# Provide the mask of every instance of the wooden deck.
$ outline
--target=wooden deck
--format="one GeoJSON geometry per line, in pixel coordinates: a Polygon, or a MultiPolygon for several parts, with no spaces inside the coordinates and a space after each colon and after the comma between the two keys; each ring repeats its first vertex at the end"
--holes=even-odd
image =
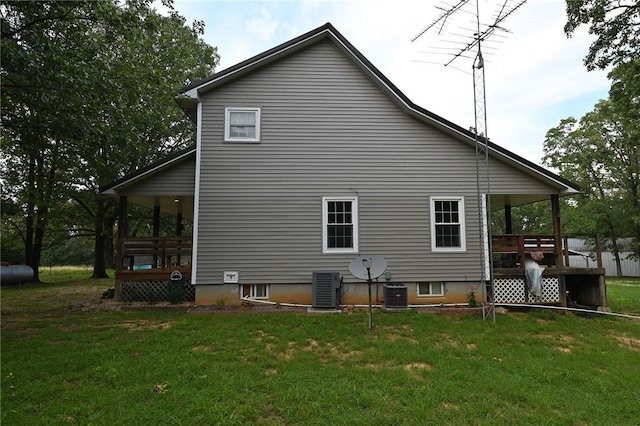
{"type": "Polygon", "coordinates": [[[556,266],[557,260],[562,255],[562,247],[557,247],[555,235],[535,235],[509,234],[507,235],[492,235],[492,250],[494,267],[499,268],[519,267],[523,268],[527,255],[536,252],[541,252],[544,256],[544,260],[540,263],[550,266],[556,266]]]}
{"type": "Polygon", "coordinates": [[[136,238],[127,238],[122,241],[120,246],[117,272],[122,273],[126,271],[134,271],[138,273],[147,272],[148,270],[155,271],[170,271],[180,267],[188,266],[191,260],[192,248],[192,242],[191,238],[177,237],[140,237],[136,238]]]}
{"type": "Polygon", "coordinates": [[[605,268],[550,267],[546,267],[542,275],[543,296],[538,298],[528,293],[525,281],[523,268],[495,268],[493,274],[493,282],[496,304],[551,304],[563,306],[576,306],[587,307],[604,311],[610,311],[606,291],[605,268]]]}

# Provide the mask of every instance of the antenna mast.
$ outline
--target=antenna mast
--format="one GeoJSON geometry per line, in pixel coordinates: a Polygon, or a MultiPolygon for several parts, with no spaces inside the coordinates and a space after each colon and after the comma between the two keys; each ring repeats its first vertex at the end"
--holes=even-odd
{"type": "Polygon", "coordinates": [[[498,25],[528,0],[495,0],[497,7],[491,20],[492,24],[483,24],[481,18],[479,0],[475,0],[475,8],[469,7],[474,4],[469,0],[460,0],[454,5],[448,5],[444,8],[436,7],[444,11],[439,17],[414,37],[411,41],[415,41],[432,28],[439,25],[438,35],[442,34],[448,24],[455,16],[463,14],[471,14],[475,16],[475,28],[471,29],[461,26],[456,29],[457,33],[448,32],[452,37],[467,39],[467,41],[441,39],[444,44],[456,44],[462,47],[444,47],[444,54],[448,59],[443,65],[448,66],[457,59],[462,58],[470,59],[469,54],[476,50],[472,65],[474,100],[474,126],[476,158],[476,188],[478,204],[478,219],[480,234],[480,254],[483,320],[492,319],[495,323],[495,301],[493,287],[493,269],[490,257],[491,249],[491,221],[489,216],[491,211],[490,198],[491,191],[489,173],[489,142],[487,128],[485,85],[485,62],[482,49],[484,44],[494,40],[489,40],[492,36],[497,37],[496,30],[510,32],[498,25]]]}

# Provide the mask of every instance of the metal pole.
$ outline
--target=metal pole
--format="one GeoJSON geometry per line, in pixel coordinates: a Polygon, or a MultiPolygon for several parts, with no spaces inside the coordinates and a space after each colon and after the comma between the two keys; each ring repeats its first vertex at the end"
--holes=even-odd
{"type": "Polygon", "coordinates": [[[373,326],[372,317],[372,294],[371,290],[372,282],[370,270],[370,267],[367,267],[368,279],[368,290],[369,312],[369,318],[368,322],[369,330],[372,330],[373,326]]]}

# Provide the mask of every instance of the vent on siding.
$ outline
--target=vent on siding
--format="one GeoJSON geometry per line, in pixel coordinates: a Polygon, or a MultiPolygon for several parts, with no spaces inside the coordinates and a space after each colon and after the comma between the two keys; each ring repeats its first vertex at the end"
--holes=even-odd
{"type": "Polygon", "coordinates": [[[340,272],[330,272],[314,271],[312,279],[312,306],[316,308],[337,308],[339,303],[340,281],[340,272]]]}
{"type": "Polygon", "coordinates": [[[407,287],[401,284],[399,285],[389,285],[385,284],[383,288],[384,297],[384,301],[385,307],[390,308],[408,308],[407,291],[407,287]]]}

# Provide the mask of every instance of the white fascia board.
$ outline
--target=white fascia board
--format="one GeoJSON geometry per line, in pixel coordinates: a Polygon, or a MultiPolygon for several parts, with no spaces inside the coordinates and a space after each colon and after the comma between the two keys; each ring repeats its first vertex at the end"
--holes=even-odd
{"type": "Polygon", "coordinates": [[[193,215],[192,253],[191,256],[191,284],[196,285],[198,261],[198,250],[199,216],[201,169],[201,155],[202,133],[202,102],[198,102],[197,107],[197,118],[196,141],[196,157],[195,180],[194,196],[193,215]]]}

